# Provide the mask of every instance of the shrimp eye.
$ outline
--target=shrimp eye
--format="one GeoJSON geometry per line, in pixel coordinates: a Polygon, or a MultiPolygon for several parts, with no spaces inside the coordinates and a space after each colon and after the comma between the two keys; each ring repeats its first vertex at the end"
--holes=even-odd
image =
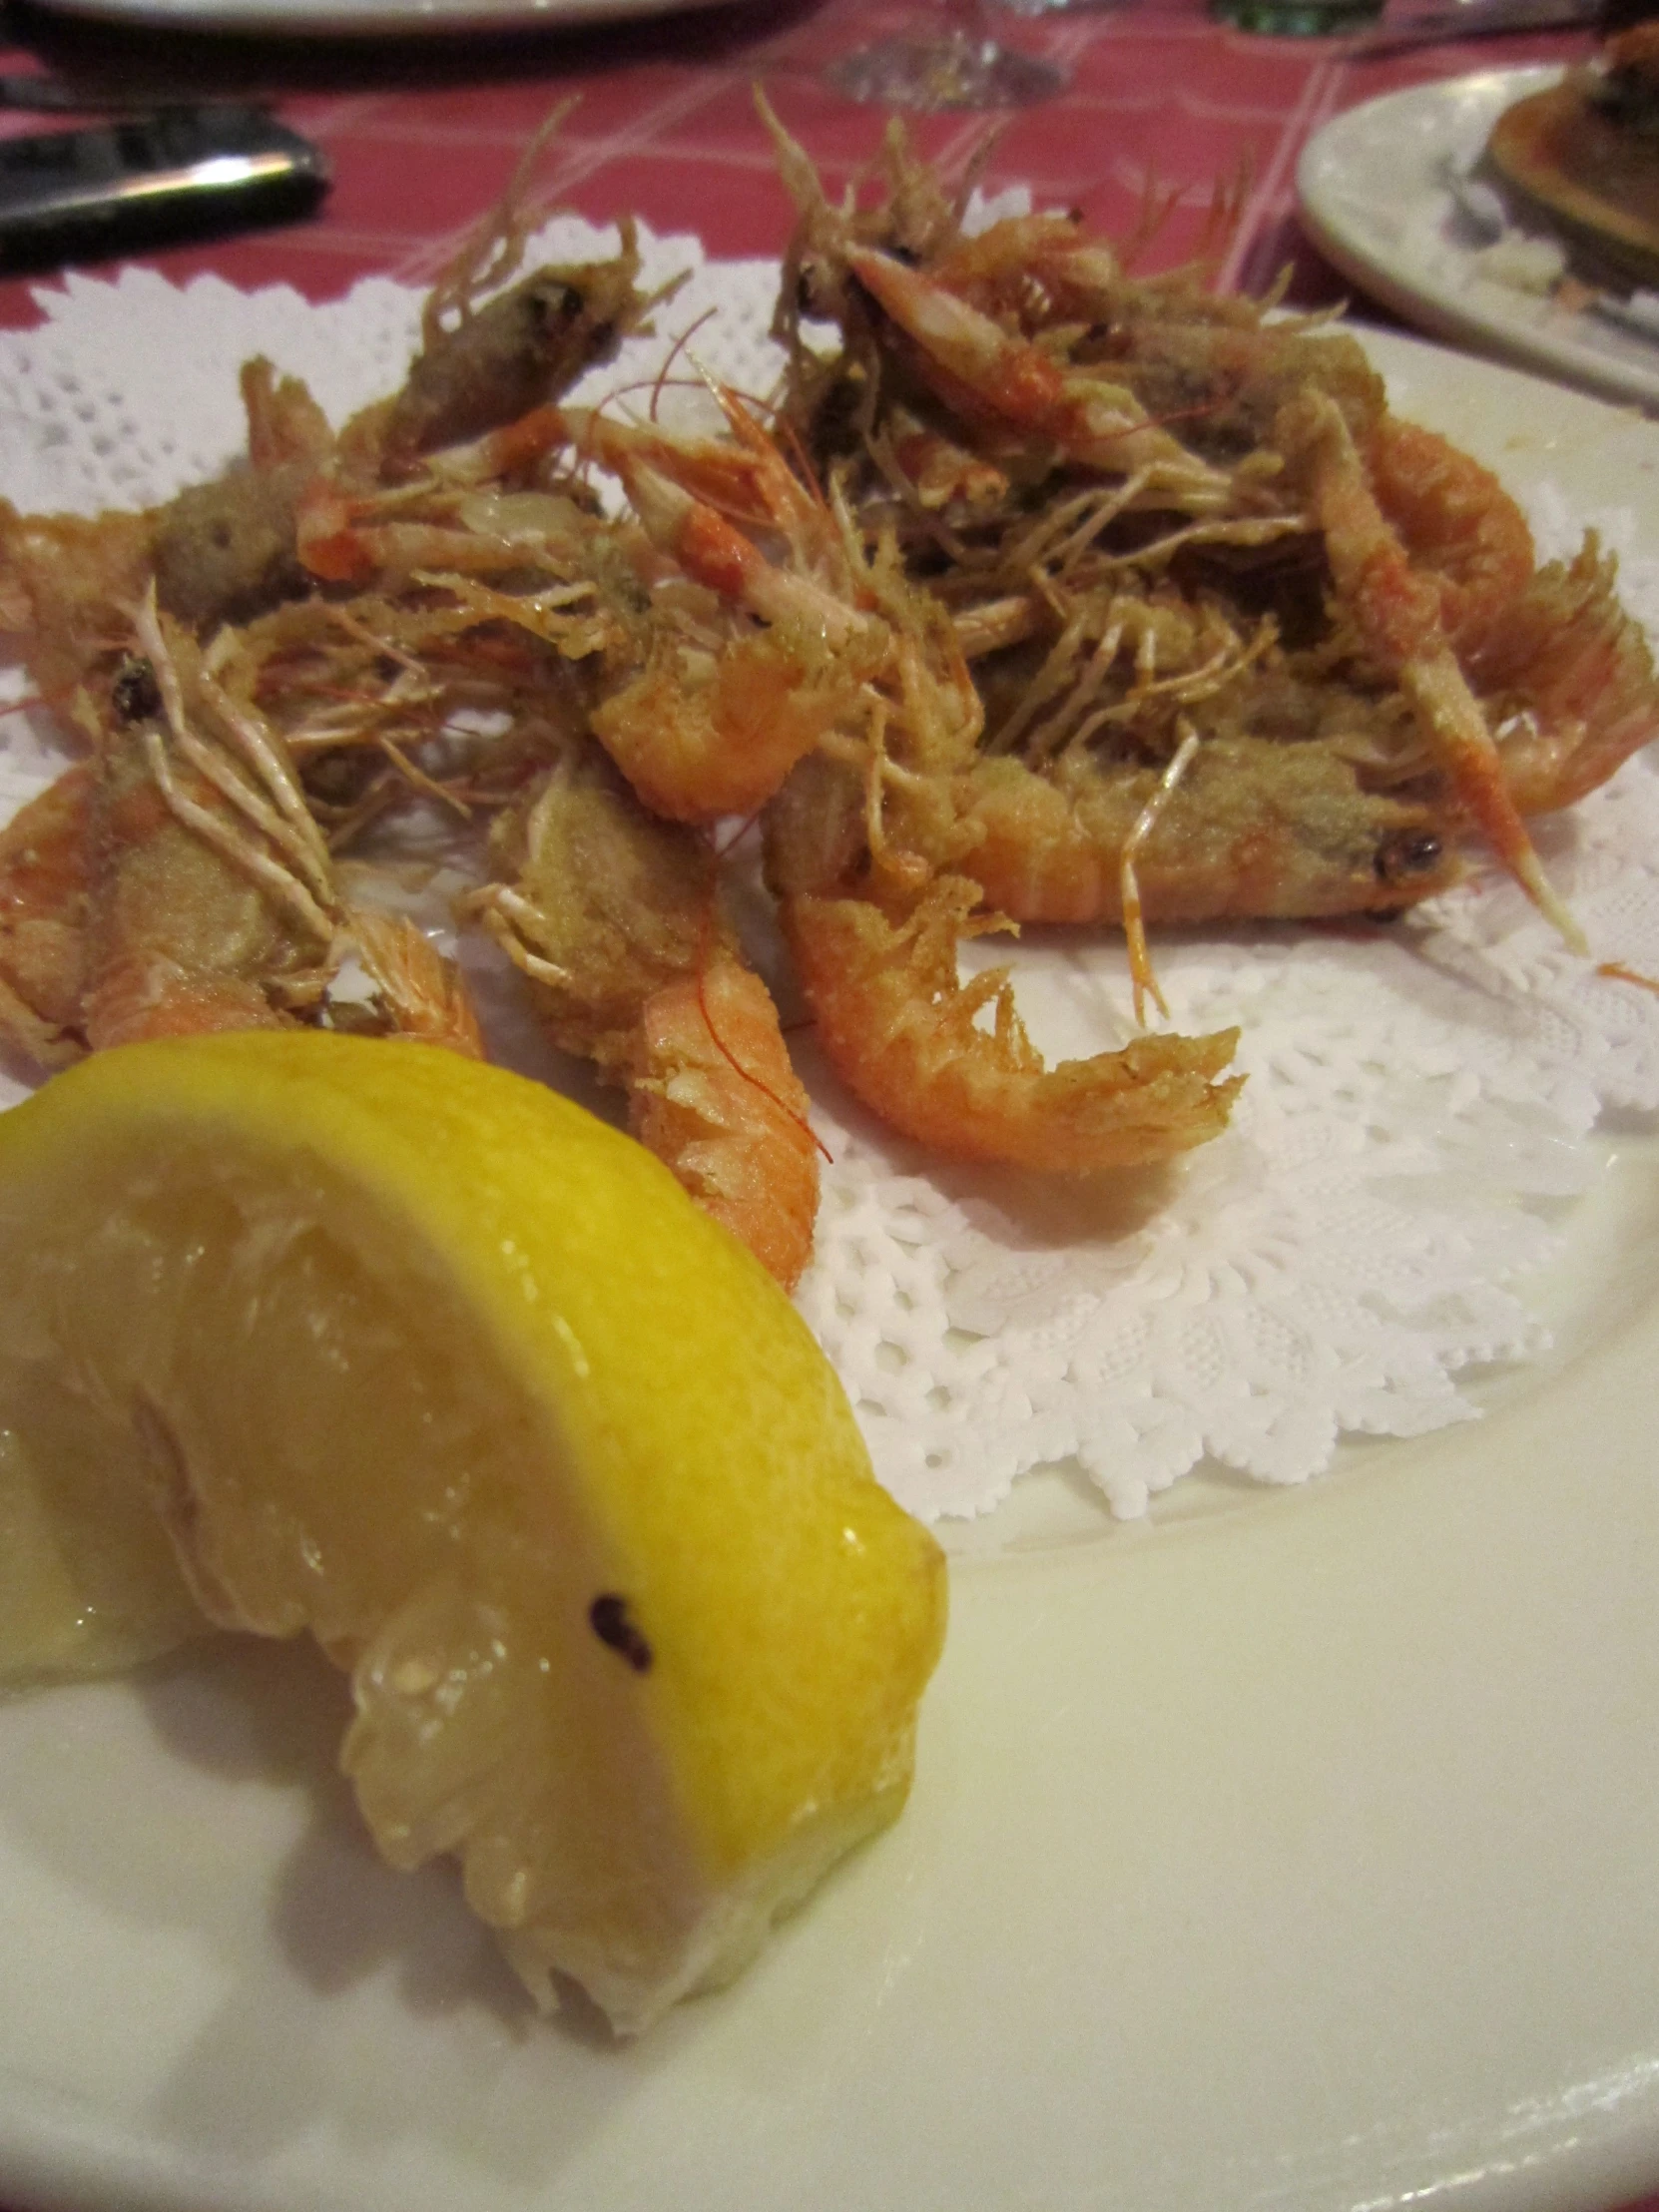
{"type": "Polygon", "coordinates": [[[160,690],[152,664],[146,659],[135,657],[125,662],[114,678],[111,696],[115,711],[124,723],[131,724],[151,719],[160,713],[163,704],[160,690]]]}
{"type": "Polygon", "coordinates": [[[578,320],[584,305],[583,295],[577,287],[561,281],[555,281],[539,287],[528,295],[535,323],[543,335],[578,320]]]}
{"type": "Polygon", "coordinates": [[[601,1641],[619,1653],[634,1671],[644,1673],[652,1667],[654,1655],[651,1646],[629,1613],[626,1599],[618,1593],[604,1593],[594,1599],[589,1609],[590,1624],[601,1641]]]}
{"type": "Polygon", "coordinates": [[[1393,882],[1432,870],[1440,860],[1443,849],[1442,838],[1429,830],[1401,830],[1384,837],[1378,846],[1374,860],[1375,873],[1382,882],[1393,882]]]}

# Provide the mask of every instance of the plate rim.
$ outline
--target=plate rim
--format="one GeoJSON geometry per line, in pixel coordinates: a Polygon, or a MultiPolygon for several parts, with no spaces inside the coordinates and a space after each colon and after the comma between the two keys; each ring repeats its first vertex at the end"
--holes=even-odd
{"type": "Polygon", "coordinates": [[[1503,365],[1518,365],[1569,381],[1611,402],[1659,407],[1659,348],[1651,371],[1527,324],[1477,312],[1458,291],[1413,276],[1408,265],[1382,251],[1348,218],[1330,184],[1329,168],[1356,120],[1391,108],[1412,113],[1450,107],[1454,98],[1480,83],[1487,83],[1494,110],[1526,91],[1545,89],[1565,76],[1560,64],[1531,64],[1476,71],[1381,94],[1342,111],[1319,129],[1304,146],[1297,164],[1296,191],[1299,216],[1314,245],[1344,276],[1405,320],[1437,337],[1468,346],[1503,365]]]}
{"type": "Polygon", "coordinates": [[[729,4],[729,0],[39,0],[45,9],[81,20],[259,36],[329,37],[350,40],[388,35],[441,37],[515,30],[570,30],[611,22],[703,11],[729,4]]]}

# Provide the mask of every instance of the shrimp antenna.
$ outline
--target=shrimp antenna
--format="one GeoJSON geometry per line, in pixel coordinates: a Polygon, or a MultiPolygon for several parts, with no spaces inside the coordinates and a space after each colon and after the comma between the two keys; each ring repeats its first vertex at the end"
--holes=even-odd
{"type": "Polygon", "coordinates": [[[1126,273],[1142,257],[1162,230],[1183,197],[1181,186],[1164,186],[1160,184],[1155,170],[1149,167],[1143,174],[1140,207],[1133,227],[1120,252],[1120,261],[1126,273]]]}
{"type": "Polygon", "coordinates": [[[690,355],[691,363],[706,389],[713,395],[730,424],[743,436],[745,427],[735,418],[742,416],[749,417],[748,429],[752,436],[766,436],[761,427],[762,419],[770,419],[772,441],[783,449],[809,493],[820,506],[826,503],[823,487],[794,423],[790,420],[780,399],[751,393],[718,378],[703,362],[690,355]]]}
{"type": "MultiPolygon", "coordinates": [[[[641,392],[655,392],[673,389],[710,392],[720,401],[722,392],[728,393],[753,415],[760,417],[779,413],[779,403],[771,398],[720,382],[695,356],[690,356],[687,374],[669,376],[666,361],[662,369],[650,376],[632,379],[613,388],[593,411],[597,416],[602,408],[641,392]]],[[[687,334],[688,338],[706,318],[707,314],[687,334]]],[[[718,308],[710,308],[708,315],[717,314],[718,308]]]]}
{"type": "Polygon", "coordinates": [[[1214,274],[1237,236],[1255,180],[1255,161],[1248,148],[1240,157],[1230,177],[1219,178],[1213,186],[1194,257],[1197,264],[1214,274]]]}
{"type": "Polygon", "coordinates": [[[713,926],[713,897],[702,914],[697,969],[695,979],[699,1012],[717,1049],[739,1077],[759,1091],[788,1119],[804,1132],[828,1164],[833,1166],[833,1157],[805,1117],[790,1107],[764,1079],[745,1066],[720,1033],[707,999],[706,976],[713,926]]]}
{"type": "Polygon", "coordinates": [[[712,319],[718,311],[717,305],[712,305],[690,323],[675,340],[663,362],[657,376],[652,383],[652,396],[648,412],[649,418],[654,424],[658,421],[658,410],[661,394],[670,383],[670,372],[677,357],[687,349],[696,332],[712,319]]]}

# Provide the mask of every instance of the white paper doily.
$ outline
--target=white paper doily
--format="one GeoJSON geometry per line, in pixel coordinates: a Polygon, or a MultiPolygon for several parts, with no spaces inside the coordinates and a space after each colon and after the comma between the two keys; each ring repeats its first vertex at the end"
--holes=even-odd
{"type": "MultiPolygon", "coordinates": [[[[815,1258],[799,1302],[844,1379],[883,1481],[929,1518],[985,1512],[1031,1467],[1079,1462],[1122,1515],[1208,1460],[1272,1482],[1298,1482],[1326,1467],[1343,1432],[1408,1436],[1475,1414],[1457,1380],[1469,1368],[1536,1356],[1548,1340],[1521,1295],[1525,1279],[1557,1251],[1569,1202],[1598,1172],[1585,1136],[1608,1107],[1646,1115],[1659,1109],[1659,999],[1574,961],[1508,882],[1488,872],[1389,928],[1238,929],[1157,944],[1158,969],[1178,1028],[1243,1027],[1238,1065],[1251,1077],[1227,1134],[1173,1169],[1077,1183],[931,1162],[849,1102],[802,1039],[801,1059],[830,1155],[815,1258]]],[[[242,444],[236,369],[255,351],[305,377],[334,420],[398,382],[416,335],[418,295],[380,279],[319,307],[282,288],[248,296],[210,277],[180,289],[147,272],[106,282],[77,277],[41,293],[44,327],[0,336],[0,491],[25,510],[147,504],[217,470],[242,444]]],[[[1547,866],[1602,956],[1659,974],[1659,780],[1639,761],[1538,838],[1547,866]]],[[[638,338],[582,388],[587,398],[650,379],[675,333],[696,320],[699,357],[742,389],[766,390],[779,366],[767,335],[777,270],[769,262],[705,265],[696,241],[644,236],[646,282],[692,271],[656,337],[638,338]]],[[[1121,942],[1060,931],[1028,938],[1012,954],[1033,1039],[1053,1058],[1101,1050],[1132,1034],[1121,942]]],[[[1570,551],[1588,521],[1623,550],[1626,603],[1659,632],[1659,560],[1635,557],[1633,516],[1574,514],[1569,484],[1531,502],[1542,553],[1570,551]]],[[[0,724],[0,809],[8,814],[60,765],[45,727],[16,714],[0,724]]],[[[614,251],[612,236],[563,218],[539,242],[558,261],[614,251]]]]}

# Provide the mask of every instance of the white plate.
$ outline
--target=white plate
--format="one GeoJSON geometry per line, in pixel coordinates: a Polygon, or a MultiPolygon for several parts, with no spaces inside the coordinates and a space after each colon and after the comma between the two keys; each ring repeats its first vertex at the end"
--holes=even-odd
{"type": "Polygon", "coordinates": [[[1592,312],[1571,313],[1482,274],[1478,244],[1466,235],[1446,181],[1447,165],[1465,166],[1479,154],[1499,113],[1517,99],[1559,81],[1559,69],[1493,70],[1386,95],[1338,116],[1309,142],[1299,163],[1298,186],[1303,222],[1323,254],[1369,294],[1428,331],[1584,385],[1609,396],[1659,404],[1659,346],[1592,312]]]}
{"type": "Polygon", "coordinates": [[[268,35],[354,37],[481,32],[514,29],[577,28],[615,20],[690,11],[724,4],[724,0],[43,0],[43,4],[66,13],[106,21],[172,28],[268,35]]]}
{"type": "MultiPolygon", "coordinates": [[[[841,1872],[734,1990],[683,2008],[638,2047],[612,2048],[587,2020],[534,2024],[443,1871],[399,1878],[369,1856],[331,1762],[343,1694],[313,1656],[251,1644],[126,1683],[47,1693],[0,1708],[0,2201],[90,2212],[1331,2212],[1432,2201],[1487,2212],[1605,2206],[1659,2183],[1659,1478],[1651,1399],[1659,1359],[1659,1148],[1608,1142],[1609,1168],[1547,1293],[1561,1350],[1492,1394],[1483,1425],[1349,1449],[1336,1476],[1294,1494],[1221,1486],[1180,1524],[1111,1526],[1072,1495],[1049,1506],[1035,1486],[956,1563],[949,1646],[925,1710],[916,1798],[900,1825],[841,1872]]],[[[1575,395],[1398,339],[1376,345],[1402,408],[1465,438],[1516,480],[1550,475],[1591,508],[1614,499],[1639,509],[1643,551],[1659,551],[1659,433],[1575,395]]]]}

